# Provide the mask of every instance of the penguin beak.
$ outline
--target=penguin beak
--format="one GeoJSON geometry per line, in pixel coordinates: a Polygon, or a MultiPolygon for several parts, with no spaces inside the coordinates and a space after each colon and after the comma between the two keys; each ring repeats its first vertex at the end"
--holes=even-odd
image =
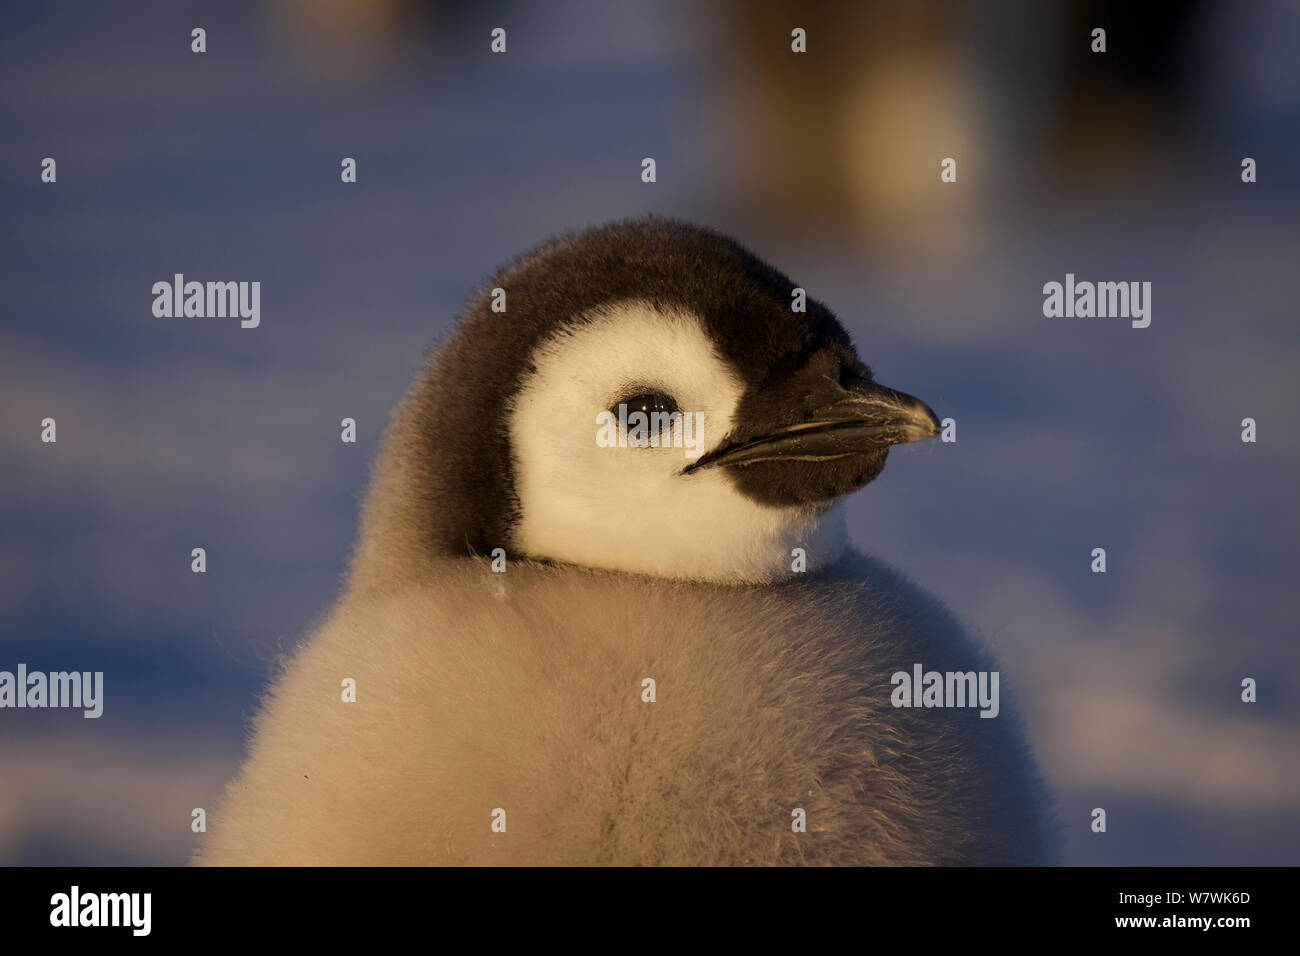
{"type": "Polygon", "coordinates": [[[927,404],[907,394],[881,386],[871,384],[853,389],[843,398],[813,412],[807,421],[776,429],[768,433],[723,445],[705,454],[684,469],[683,474],[720,465],[743,465],[764,461],[826,461],[874,451],[893,445],[921,440],[936,435],[940,429],[940,422],[927,404]]]}

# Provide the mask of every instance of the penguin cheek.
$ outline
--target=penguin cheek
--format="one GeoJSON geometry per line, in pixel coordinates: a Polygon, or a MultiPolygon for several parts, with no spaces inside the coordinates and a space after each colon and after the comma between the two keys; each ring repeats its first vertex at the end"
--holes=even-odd
{"type": "Polygon", "coordinates": [[[734,486],[749,499],[768,506],[783,508],[823,504],[856,491],[876,478],[882,471],[888,455],[888,447],[869,449],[848,457],[822,462],[797,461],[765,461],[726,468],[734,486]]]}

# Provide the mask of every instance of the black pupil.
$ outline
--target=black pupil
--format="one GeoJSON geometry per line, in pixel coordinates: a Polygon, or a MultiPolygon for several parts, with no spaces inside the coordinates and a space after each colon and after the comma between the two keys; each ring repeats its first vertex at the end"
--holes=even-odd
{"type": "MultiPolygon", "coordinates": [[[[672,398],[658,393],[646,393],[623,399],[619,404],[626,405],[628,414],[639,411],[643,412],[648,415],[654,413],[666,413],[670,414],[678,410],[676,404],[672,398]]],[[[617,413],[617,406],[611,410],[617,413]]]]}

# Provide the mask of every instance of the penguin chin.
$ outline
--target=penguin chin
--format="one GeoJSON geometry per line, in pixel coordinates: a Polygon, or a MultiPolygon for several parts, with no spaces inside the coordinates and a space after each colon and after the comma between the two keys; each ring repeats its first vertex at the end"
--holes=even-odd
{"type": "Polygon", "coordinates": [[[880,447],[828,461],[813,461],[790,459],[761,461],[725,467],[734,487],[749,499],[763,505],[781,508],[826,506],[868,484],[882,472],[888,455],[888,447],[880,447]]]}

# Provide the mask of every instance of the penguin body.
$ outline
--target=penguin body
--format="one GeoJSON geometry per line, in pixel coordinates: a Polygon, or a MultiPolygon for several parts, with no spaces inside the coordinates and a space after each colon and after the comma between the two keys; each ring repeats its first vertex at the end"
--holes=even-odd
{"type": "Polygon", "coordinates": [[[996,667],[939,602],[884,565],[846,547],[840,499],[879,474],[889,445],[934,434],[934,413],[913,398],[877,385],[832,314],[812,299],[805,314],[790,311],[792,283],[722,235],[650,218],[559,240],[507,268],[488,285],[508,290],[508,313],[493,315],[480,295],[396,414],[373,475],[349,582],[338,604],[278,677],[257,720],[250,756],[223,801],[197,860],[209,864],[1022,864],[1052,859],[1046,799],[1012,706],[985,720],[976,708],[896,708],[892,676],[918,663],[944,671],[990,671],[996,667]],[[701,454],[688,460],[680,446],[603,447],[594,440],[597,412],[628,404],[701,414],[701,454]],[[806,555],[807,571],[792,570],[795,549],[806,555]],[[506,552],[505,574],[486,555],[506,552]]]}

